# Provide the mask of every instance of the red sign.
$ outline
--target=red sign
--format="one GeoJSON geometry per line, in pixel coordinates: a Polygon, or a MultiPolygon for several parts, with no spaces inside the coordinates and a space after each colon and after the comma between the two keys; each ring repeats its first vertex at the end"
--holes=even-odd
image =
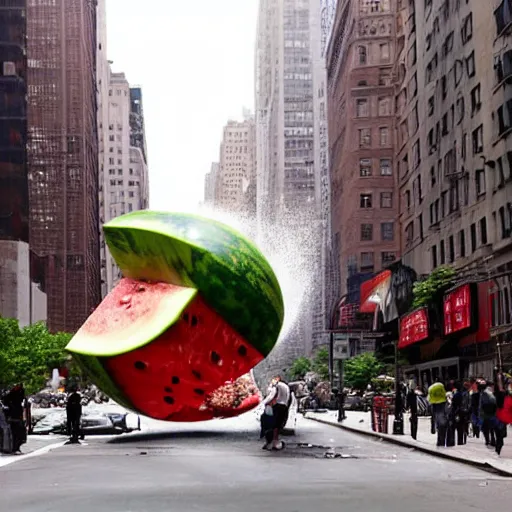
{"type": "Polygon", "coordinates": [[[429,338],[429,325],[428,312],[427,308],[421,308],[400,318],[400,334],[398,348],[402,349],[414,344],[425,340],[429,338]]]}
{"type": "Polygon", "coordinates": [[[459,287],[445,296],[443,305],[444,321],[444,334],[449,335],[468,328],[471,327],[472,314],[471,293],[471,288],[469,284],[466,284],[459,287]]]}

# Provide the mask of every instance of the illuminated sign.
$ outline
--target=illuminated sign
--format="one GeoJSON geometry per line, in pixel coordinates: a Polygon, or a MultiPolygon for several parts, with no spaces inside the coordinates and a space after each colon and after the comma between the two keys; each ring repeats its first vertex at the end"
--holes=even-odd
{"type": "Polygon", "coordinates": [[[448,293],[444,298],[443,308],[444,324],[444,334],[448,336],[455,333],[470,328],[472,321],[472,296],[470,284],[465,284],[448,293]]]}
{"type": "Polygon", "coordinates": [[[400,334],[398,348],[402,349],[414,344],[429,339],[429,321],[427,308],[421,308],[400,318],[400,334]]]}

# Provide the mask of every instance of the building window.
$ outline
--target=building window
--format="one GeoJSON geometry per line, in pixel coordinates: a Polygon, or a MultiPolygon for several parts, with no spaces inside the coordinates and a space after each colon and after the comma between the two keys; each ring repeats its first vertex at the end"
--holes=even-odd
{"type": "Polygon", "coordinates": [[[380,146],[388,146],[389,144],[389,131],[388,127],[380,127],[379,132],[380,146]]]}
{"type": "Polygon", "coordinates": [[[362,148],[366,148],[371,146],[371,129],[369,128],[359,129],[359,147],[362,148]]]}
{"type": "Polygon", "coordinates": [[[413,164],[415,170],[419,166],[421,161],[420,148],[420,143],[419,138],[415,143],[413,147],[413,164]]]}
{"type": "Polygon", "coordinates": [[[472,133],[472,136],[473,154],[483,153],[483,125],[480,125],[479,127],[475,129],[472,133]]]}
{"type": "Polygon", "coordinates": [[[117,185],[123,186],[123,180],[117,180],[117,185]]]}
{"type": "Polygon", "coordinates": [[[431,247],[431,259],[432,269],[433,269],[437,268],[438,264],[437,253],[437,248],[435,245],[431,247]]]}
{"type": "Polygon", "coordinates": [[[444,265],[446,261],[445,254],[445,245],[444,240],[441,240],[440,243],[440,261],[441,265],[444,265]]]}
{"type": "Polygon", "coordinates": [[[115,163],[115,159],[111,157],[110,159],[109,157],[109,163],[110,165],[114,165],[115,163]]]}
{"type": "Polygon", "coordinates": [[[384,43],[380,44],[380,61],[383,62],[389,62],[390,58],[390,48],[389,43],[384,43]]]}
{"type": "Polygon", "coordinates": [[[465,237],[465,231],[461,230],[458,237],[459,239],[459,254],[460,258],[465,258],[466,254],[465,237]]]}
{"type": "Polygon", "coordinates": [[[453,263],[455,260],[455,248],[454,237],[452,236],[450,236],[448,242],[449,248],[448,246],[449,252],[449,263],[453,263]]]}
{"type": "Polygon", "coordinates": [[[487,226],[486,217],[484,217],[479,221],[480,229],[480,233],[481,245],[487,245],[488,241],[487,230],[487,226]]]}
{"type": "Polygon", "coordinates": [[[387,159],[380,159],[380,172],[381,176],[391,176],[392,174],[391,159],[385,158],[387,159]]]}
{"type": "Polygon", "coordinates": [[[396,253],[394,252],[385,251],[381,253],[381,261],[382,267],[385,267],[393,263],[396,259],[396,253]]]}
{"type": "Polygon", "coordinates": [[[435,110],[435,96],[431,96],[428,100],[428,105],[427,112],[429,117],[433,115],[435,110]]]}
{"type": "Polygon", "coordinates": [[[456,105],[457,107],[457,124],[460,124],[464,118],[465,103],[464,98],[462,96],[457,99],[456,105]]]}
{"type": "Polygon", "coordinates": [[[378,108],[379,116],[389,116],[391,113],[391,99],[386,97],[387,98],[379,98],[378,101],[378,108]]]}
{"type": "Polygon", "coordinates": [[[372,252],[362,252],[361,255],[361,271],[364,272],[373,272],[374,268],[374,253],[372,252]]]}
{"type": "Polygon", "coordinates": [[[463,45],[467,43],[472,37],[473,26],[472,23],[472,13],[471,13],[463,19],[461,33],[461,37],[463,45]]]}
{"type": "Polygon", "coordinates": [[[358,54],[359,64],[362,65],[366,65],[367,63],[367,50],[365,46],[359,46],[358,49],[358,54]]]}
{"type": "Polygon", "coordinates": [[[393,241],[394,239],[394,222],[383,222],[385,223],[381,223],[381,240],[384,241],[393,241]]]}
{"type": "Polygon", "coordinates": [[[363,117],[369,117],[368,100],[366,99],[357,99],[356,102],[356,115],[358,118],[363,117]]]}
{"type": "Polygon", "coordinates": [[[129,191],[128,196],[129,194],[129,198],[134,198],[134,194],[135,195],[133,191],[129,191]]]}
{"type": "Polygon", "coordinates": [[[475,61],[474,50],[466,60],[466,62],[468,77],[473,77],[476,73],[475,65],[475,61]]]}
{"type": "Polygon", "coordinates": [[[372,241],[373,239],[373,224],[365,223],[366,224],[361,224],[361,241],[372,241]]]}
{"type": "Polygon", "coordinates": [[[471,245],[471,249],[473,254],[476,250],[477,246],[477,234],[476,225],[474,222],[470,227],[471,245]]]}
{"type": "Polygon", "coordinates": [[[393,197],[392,196],[392,192],[381,192],[380,197],[380,207],[383,208],[392,208],[392,201],[393,197]]]}
{"type": "Polygon", "coordinates": [[[414,239],[414,224],[412,221],[406,226],[405,231],[405,244],[406,248],[410,248],[412,246],[414,239]]]}
{"type": "Polygon", "coordinates": [[[360,159],[360,176],[363,177],[368,177],[372,176],[372,160],[370,159],[360,159]]]}
{"type": "Polygon", "coordinates": [[[411,206],[411,191],[409,190],[407,190],[405,194],[405,198],[406,208],[408,210],[410,210],[411,206]]]}
{"type": "Polygon", "coordinates": [[[445,75],[443,75],[441,79],[441,86],[442,98],[443,100],[446,98],[447,94],[448,83],[447,82],[447,76],[445,75]]]}
{"type": "Polygon", "coordinates": [[[372,194],[360,194],[360,207],[365,209],[372,208],[372,194]]]}
{"type": "Polygon", "coordinates": [[[109,175],[115,175],[115,169],[109,169],[109,175]]]}
{"type": "Polygon", "coordinates": [[[478,85],[474,87],[471,91],[471,112],[472,116],[481,109],[481,88],[479,83],[478,85]]]}
{"type": "Polygon", "coordinates": [[[486,182],[485,169],[477,169],[475,172],[475,185],[476,193],[477,197],[478,197],[486,193],[486,182]]]}

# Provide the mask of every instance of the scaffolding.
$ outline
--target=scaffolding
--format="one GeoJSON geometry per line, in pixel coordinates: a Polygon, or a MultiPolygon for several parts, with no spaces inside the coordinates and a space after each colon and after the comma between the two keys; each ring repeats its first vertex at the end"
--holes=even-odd
{"type": "Polygon", "coordinates": [[[49,1],[27,0],[28,124],[28,141],[27,148],[30,212],[29,240],[32,251],[45,261],[45,279],[48,304],[48,326],[51,331],[75,332],[100,301],[100,290],[98,176],[98,147],[96,109],[95,62],[96,58],[96,2],[92,0],[53,0],[49,1]]]}

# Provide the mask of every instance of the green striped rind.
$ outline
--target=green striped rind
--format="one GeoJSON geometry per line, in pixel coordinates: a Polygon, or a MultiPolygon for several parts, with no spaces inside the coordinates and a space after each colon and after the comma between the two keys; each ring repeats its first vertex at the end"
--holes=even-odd
{"type": "Polygon", "coordinates": [[[147,211],[138,211],[117,218],[104,225],[105,238],[114,259],[126,277],[155,281],[159,280],[197,288],[204,300],[232,326],[243,337],[265,356],[271,351],[276,342],[283,323],[284,309],[282,294],[275,274],[262,253],[242,235],[222,223],[194,215],[147,211]]]}
{"type": "Polygon", "coordinates": [[[77,362],[81,369],[86,372],[91,379],[98,388],[118,404],[132,411],[138,412],[128,399],[111,379],[104,367],[99,357],[75,353],[72,353],[73,360],[77,362]]]}

